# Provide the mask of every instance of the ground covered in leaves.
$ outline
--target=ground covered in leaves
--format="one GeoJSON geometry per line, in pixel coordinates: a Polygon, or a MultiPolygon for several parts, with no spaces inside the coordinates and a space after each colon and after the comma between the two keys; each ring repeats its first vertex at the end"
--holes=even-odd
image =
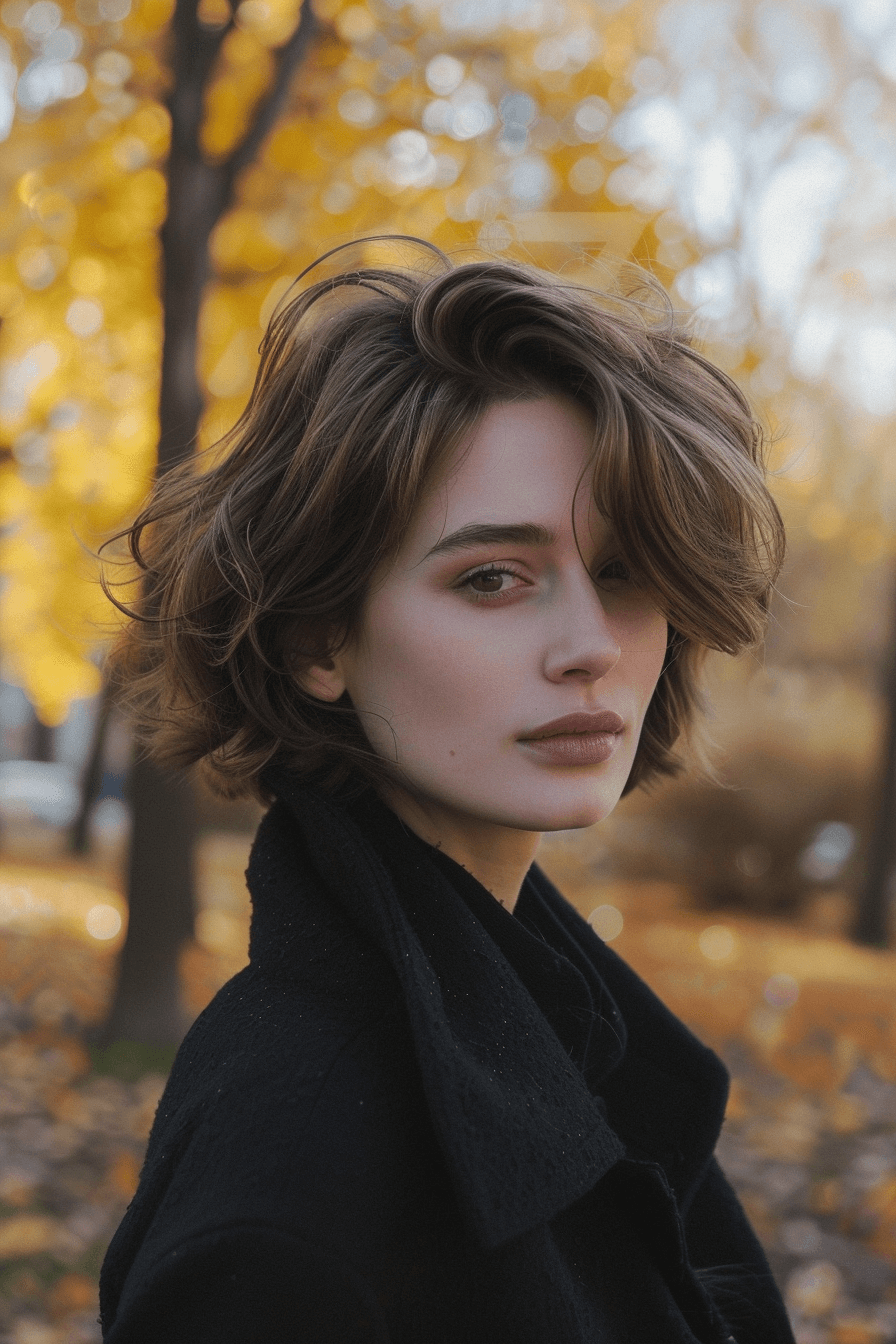
{"type": "MultiPolygon", "coordinates": [[[[889,1344],[896,1336],[896,954],[870,952],[767,923],[703,915],[681,907],[680,895],[660,887],[597,888],[564,871],[561,855],[552,870],[571,898],[681,1017],[726,1059],[734,1085],[718,1154],[749,1212],[786,1297],[799,1344],[889,1344]]],[[[105,1249],[135,1188],[147,1136],[171,1055],[119,1046],[99,1054],[83,1045],[85,1028],[101,1015],[110,992],[117,944],[81,936],[46,917],[42,926],[0,928],[0,1340],[4,1344],[98,1344],[97,1277],[105,1249]]],[[[182,975],[195,1012],[244,961],[248,910],[241,878],[241,843],[223,840],[202,852],[202,908],[195,942],[184,955],[182,975]]],[[[52,903],[51,886],[43,886],[46,910],[52,903]]]]}

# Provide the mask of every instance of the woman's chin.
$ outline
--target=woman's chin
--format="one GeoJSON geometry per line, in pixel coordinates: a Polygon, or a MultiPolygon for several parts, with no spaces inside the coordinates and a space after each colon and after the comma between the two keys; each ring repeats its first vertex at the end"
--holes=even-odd
{"type": "Polygon", "coordinates": [[[524,810],[527,816],[514,823],[522,829],[547,833],[555,831],[582,829],[592,826],[605,819],[612,811],[618,801],[618,792],[602,798],[593,798],[586,801],[560,807],[554,802],[524,810]]]}
{"type": "Polygon", "coordinates": [[[532,788],[529,780],[523,788],[518,780],[496,778],[493,790],[483,793],[481,787],[470,788],[468,780],[451,781],[453,788],[433,787],[433,780],[427,780],[424,788],[418,784],[403,786],[384,794],[384,800],[403,815],[401,804],[405,800],[432,820],[439,813],[448,812],[477,825],[495,825],[509,829],[540,833],[587,828],[605,819],[617,805],[624,782],[603,780],[600,788],[566,790],[566,797],[554,780],[549,788],[532,788]]]}
{"type": "Polygon", "coordinates": [[[568,830],[585,829],[602,821],[612,810],[612,805],[602,809],[593,809],[587,813],[578,812],[574,815],[559,819],[554,819],[538,828],[544,833],[568,830]]]}

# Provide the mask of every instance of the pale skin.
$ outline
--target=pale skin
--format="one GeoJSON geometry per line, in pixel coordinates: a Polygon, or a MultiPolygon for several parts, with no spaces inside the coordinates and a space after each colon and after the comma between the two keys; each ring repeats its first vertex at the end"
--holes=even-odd
{"type": "Polygon", "coordinates": [[[589,489],[593,427],[585,410],[564,397],[495,403],[480,419],[470,438],[424,495],[397,554],[373,576],[358,632],[338,655],[307,670],[302,683],[315,695],[334,702],[347,690],[375,752],[399,765],[403,781],[383,798],[414,832],[461,863],[511,912],[544,832],[590,826],[608,816],[618,801],[633,763],[643,720],[664,663],[667,621],[631,576],[589,489]],[[610,759],[588,765],[548,763],[525,743],[525,734],[566,714],[615,710],[625,723],[610,759]],[[448,549],[432,551],[457,531],[476,525],[529,525],[512,540],[457,539],[448,549]]]}

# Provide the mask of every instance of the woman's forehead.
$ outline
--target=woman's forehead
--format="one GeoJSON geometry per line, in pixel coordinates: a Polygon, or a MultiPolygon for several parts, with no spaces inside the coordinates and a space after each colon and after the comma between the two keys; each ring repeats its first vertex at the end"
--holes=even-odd
{"type": "Polygon", "coordinates": [[[553,397],[534,400],[497,403],[489,408],[424,497],[409,530],[408,541],[414,549],[431,550],[442,537],[476,526],[530,526],[558,536],[568,527],[575,497],[578,523],[588,525],[589,512],[594,509],[589,483],[593,433],[586,413],[553,397]]]}

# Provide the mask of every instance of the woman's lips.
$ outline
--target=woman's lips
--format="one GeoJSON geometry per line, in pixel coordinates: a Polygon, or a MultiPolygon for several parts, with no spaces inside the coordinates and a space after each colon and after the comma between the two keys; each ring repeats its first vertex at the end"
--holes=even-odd
{"type": "Polygon", "coordinates": [[[533,740],[556,736],[567,736],[572,734],[619,733],[624,729],[624,721],[618,713],[607,708],[593,711],[578,711],[561,717],[527,731],[519,736],[521,740],[533,740]]]}
{"type": "Polygon", "coordinates": [[[523,746],[545,761],[556,764],[582,766],[598,764],[608,759],[616,748],[625,725],[623,720],[615,711],[601,710],[570,714],[542,725],[518,739],[523,746]]]}
{"type": "Polygon", "coordinates": [[[559,735],[533,739],[519,739],[521,745],[545,761],[553,764],[579,766],[595,765],[607,760],[615,750],[621,736],[614,732],[592,732],[559,735]]]}

